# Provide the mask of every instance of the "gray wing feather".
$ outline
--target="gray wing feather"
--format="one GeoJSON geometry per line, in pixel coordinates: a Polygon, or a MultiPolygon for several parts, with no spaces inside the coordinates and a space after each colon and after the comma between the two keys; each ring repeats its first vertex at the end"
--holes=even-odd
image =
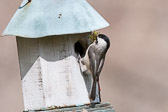
{"type": "Polygon", "coordinates": [[[97,73],[98,78],[102,70],[104,64],[105,58],[103,57],[100,61],[99,66],[97,72],[97,73]]]}
{"type": "Polygon", "coordinates": [[[93,48],[90,48],[88,52],[88,54],[90,61],[90,67],[92,68],[90,68],[92,72],[92,74],[94,78],[99,77],[101,71],[104,64],[104,56],[100,55],[101,54],[97,54],[93,51],[96,51],[94,49],[94,46],[90,46],[93,47],[93,48]]]}
{"type": "Polygon", "coordinates": [[[93,77],[96,73],[96,62],[95,57],[96,59],[95,54],[94,49],[93,51],[91,47],[88,52],[89,59],[90,63],[90,67],[93,77]]]}

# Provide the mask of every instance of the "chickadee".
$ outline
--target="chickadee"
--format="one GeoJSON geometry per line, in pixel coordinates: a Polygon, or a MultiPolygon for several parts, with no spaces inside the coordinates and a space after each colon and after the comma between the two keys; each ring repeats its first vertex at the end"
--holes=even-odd
{"type": "MultiPolygon", "coordinates": [[[[110,41],[108,37],[106,35],[102,34],[98,34],[98,36],[94,40],[92,44],[90,44],[86,51],[86,53],[84,57],[79,59],[79,63],[81,68],[81,70],[84,74],[88,74],[92,75],[93,80],[91,92],[90,97],[91,101],[94,101],[96,97],[96,88],[98,85],[99,91],[99,96],[100,98],[100,92],[99,77],[103,67],[105,59],[106,54],[108,49],[109,49],[110,45],[110,41]]],[[[101,98],[98,99],[100,99],[101,102],[101,98]]]]}

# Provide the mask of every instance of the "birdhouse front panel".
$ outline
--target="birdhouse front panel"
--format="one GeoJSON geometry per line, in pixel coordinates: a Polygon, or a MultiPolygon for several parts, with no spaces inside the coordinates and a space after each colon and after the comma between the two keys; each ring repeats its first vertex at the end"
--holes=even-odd
{"type": "Polygon", "coordinates": [[[88,39],[85,37],[89,34],[80,34],[76,35],[51,36],[43,38],[35,39],[17,37],[17,41],[21,73],[23,90],[24,102],[25,110],[39,110],[43,107],[48,108],[52,106],[61,107],[77,105],[81,105],[90,103],[89,98],[89,94],[87,90],[87,86],[82,75],[77,59],[77,55],[76,55],[74,46],[76,42],[82,38],[88,39]]]}

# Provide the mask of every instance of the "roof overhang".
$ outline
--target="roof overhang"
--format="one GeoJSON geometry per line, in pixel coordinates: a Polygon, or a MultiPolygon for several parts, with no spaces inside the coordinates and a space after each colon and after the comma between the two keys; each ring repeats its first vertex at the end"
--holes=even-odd
{"type": "Polygon", "coordinates": [[[19,9],[18,9],[6,28],[3,33],[3,36],[7,35],[20,36],[20,37],[35,38],[43,37],[51,35],[59,35],[72,34],[89,32],[107,27],[109,24],[88,4],[86,0],[32,0],[29,4],[25,5],[28,1],[29,0],[23,0],[23,1],[19,9]]]}

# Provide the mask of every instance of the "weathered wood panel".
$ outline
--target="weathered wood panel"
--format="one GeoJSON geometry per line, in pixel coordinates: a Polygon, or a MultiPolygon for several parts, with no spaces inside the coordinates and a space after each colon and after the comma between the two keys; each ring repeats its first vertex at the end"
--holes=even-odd
{"type": "Polygon", "coordinates": [[[38,40],[36,39],[32,39],[32,40],[24,38],[25,39],[17,37],[18,52],[19,56],[20,65],[20,69],[22,81],[22,87],[24,102],[25,109],[33,109],[38,108],[45,107],[45,104],[44,97],[45,99],[44,92],[41,69],[41,61],[38,44],[38,40]]]}
{"type": "Polygon", "coordinates": [[[17,37],[18,50],[20,65],[22,84],[25,110],[38,110],[42,108],[47,108],[51,106],[55,106],[62,107],[76,105],[81,105],[90,103],[89,98],[90,89],[91,85],[91,77],[86,75],[84,79],[77,61],[77,56],[74,50],[74,45],[78,40],[86,37],[86,34],[80,34],[78,35],[71,35],[57,36],[53,36],[35,39],[23,38],[17,37]],[[86,86],[85,84],[86,81],[86,86]]]}

